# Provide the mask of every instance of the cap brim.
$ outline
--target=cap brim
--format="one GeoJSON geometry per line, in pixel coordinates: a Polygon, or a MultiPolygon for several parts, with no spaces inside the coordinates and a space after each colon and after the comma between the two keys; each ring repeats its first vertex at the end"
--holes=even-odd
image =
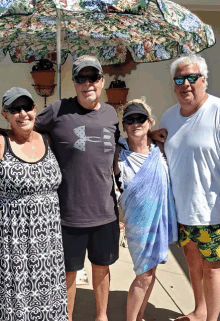
{"type": "Polygon", "coordinates": [[[8,99],[7,102],[6,102],[3,104],[5,105],[1,107],[3,108],[5,106],[7,106],[7,107],[11,105],[15,100],[21,97],[26,97],[32,100],[32,102],[34,102],[33,100],[34,99],[29,96],[24,94],[21,95],[19,94],[17,95],[16,95],[8,99]]]}
{"type": "Polygon", "coordinates": [[[78,67],[73,74],[73,77],[77,76],[81,70],[87,67],[92,67],[96,69],[101,72],[102,72],[102,69],[97,67],[97,65],[92,63],[91,61],[85,61],[83,65],[78,67]]]}
{"type": "Polygon", "coordinates": [[[131,115],[136,114],[142,114],[148,117],[150,115],[146,112],[148,111],[142,111],[144,112],[140,111],[131,111],[127,113],[126,113],[125,117],[123,114],[123,119],[131,115]]]}

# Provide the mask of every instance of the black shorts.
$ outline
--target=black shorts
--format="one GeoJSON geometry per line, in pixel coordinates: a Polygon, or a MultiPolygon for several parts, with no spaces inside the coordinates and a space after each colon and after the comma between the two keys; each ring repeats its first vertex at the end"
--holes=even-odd
{"type": "Polygon", "coordinates": [[[64,249],[65,265],[66,271],[76,271],[80,270],[84,267],[84,263],[86,251],[87,248],[88,252],[88,257],[91,263],[102,266],[107,266],[112,264],[118,259],[119,253],[119,223],[117,219],[116,221],[103,225],[95,227],[85,228],[62,226],[63,243],[64,249]]]}

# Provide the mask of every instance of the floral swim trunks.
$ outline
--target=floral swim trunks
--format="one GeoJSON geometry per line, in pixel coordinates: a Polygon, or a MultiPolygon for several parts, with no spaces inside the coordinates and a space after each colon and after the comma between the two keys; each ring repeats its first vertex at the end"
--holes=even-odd
{"type": "Polygon", "coordinates": [[[220,260],[220,224],[200,226],[195,226],[185,225],[178,223],[178,241],[177,243],[179,247],[183,247],[185,245],[191,240],[196,243],[199,250],[203,258],[210,262],[212,262],[220,260]]]}

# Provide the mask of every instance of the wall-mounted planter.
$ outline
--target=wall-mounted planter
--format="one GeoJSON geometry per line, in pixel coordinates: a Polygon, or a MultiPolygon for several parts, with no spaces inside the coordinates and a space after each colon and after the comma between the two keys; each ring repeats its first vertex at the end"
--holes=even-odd
{"type": "Polygon", "coordinates": [[[48,86],[53,86],[55,81],[55,75],[56,71],[54,70],[39,70],[37,71],[32,71],[30,72],[34,81],[35,85],[48,86]]]}
{"type": "Polygon", "coordinates": [[[127,97],[129,89],[130,88],[109,88],[107,89],[106,90],[105,88],[108,99],[108,103],[117,104],[123,104],[123,106],[126,102],[127,97]]]}

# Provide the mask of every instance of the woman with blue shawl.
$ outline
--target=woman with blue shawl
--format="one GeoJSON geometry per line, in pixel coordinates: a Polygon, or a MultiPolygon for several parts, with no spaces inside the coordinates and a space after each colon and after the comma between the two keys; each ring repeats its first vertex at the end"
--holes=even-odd
{"type": "Polygon", "coordinates": [[[127,103],[124,110],[123,119],[123,128],[129,138],[119,140],[119,145],[116,152],[114,167],[116,182],[121,193],[119,200],[119,204],[121,208],[124,219],[126,235],[129,249],[134,265],[134,269],[136,276],[130,287],[127,300],[127,321],[140,321],[144,320],[144,311],[154,284],[156,268],[158,264],[163,263],[167,261],[169,243],[177,240],[177,232],[176,213],[167,164],[165,159],[160,149],[152,140],[148,134],[154,123],[151,112],[151,109],[144,101],[136,99],[127,103]]]}

